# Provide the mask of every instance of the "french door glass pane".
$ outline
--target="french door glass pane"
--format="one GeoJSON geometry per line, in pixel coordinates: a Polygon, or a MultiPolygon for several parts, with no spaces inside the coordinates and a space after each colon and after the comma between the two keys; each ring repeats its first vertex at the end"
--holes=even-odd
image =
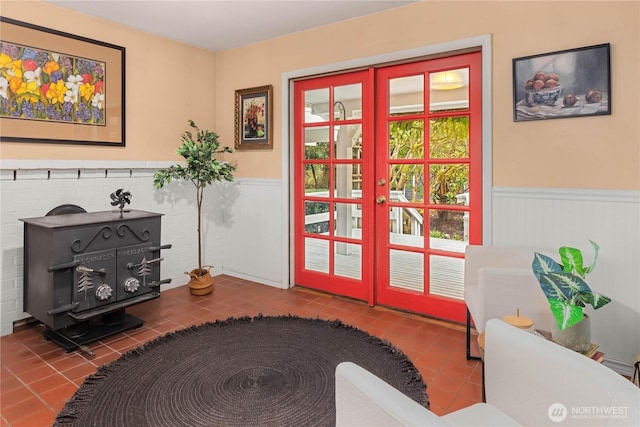
{"type": "Polygon", "coordinates": [[[325,164],[305,164],[305,194],[314,196],[315,197],[329,197],[329,192],[328,194],[330,173],[329,165],[325,164]]]}
{"type": "Polygon", "coordinates": [[[396,202],[405,202],[423,204],[425,195],[424,186],[424,164],[391,164],[389,178],[390,200],[396,202]]]}
{"type": "Polygon", "coordinates": [[[464,259],[434,255],[430,255],[430,277],[429,294],[434,295],[443,296],[461,300],[464,298],[464,287],[463,283],[464,273],[464,259]]]}
{"type": "Polygon", "coordinates": [[[455,252],[463,252],[466,245],[464,241],[465,231],[465,219],[468,220],[465,216],[466,212],[461,211],[441,210],[430,210],[430,240],[432,248],[455,252]]]}
{"type": "Polygon", "coordinates": [[[469,116],[462,116],[460,117],[449,117],[445,118],[431,119],[429,123],[429,130],[430,134],[429,143],[429,154],[431,158],[469,158],[469,116]]]}
{"type": "Polygon", "coordinates": [[[321,89],[309,90],[304,92],[304,97],[305,101],[304,108],[305,108],[304,123],[312,123],[326,121],[328,120],[325,108],[325,114],[321,115],[317,105],[324,105],[326,106],[329,101],[329,88],[323,88],[321,89]]]}
{"type": "Polygon", "coordinates": [[[335,175],[334,184],[335,196],[339,198],[348,198],[361,199],[362,197],[361,184],[361,175],[360,168],[356,168],[353,164],[335,164],[335,175]]]}
{"type": "Polygon", "coordinates": [[[357,118],[361,118],[362,106],[362,84],[360,83],[348,85],[338,86],[334,87],[334,120],[341,120],[357,118]]]}
{"type": "Polygon", "coordinates": [[[361,230],[358,224],[362,213],[362,205],[353,203],[335,203],[335,216],[334,229],[335,236],[348,238],[361,239],[361,230]]]}
{"type": "Polygon", "coordinates": [[[341,276],[348,277],[360,280],[362,277],[362,254],[361,245],[341,242],[334,242],[334,274],[341,276]]]}
{"type": "Polygon", "coordinates": [[[305,269],[325,273],[329,273],[329,241],[320,239],[310,238],[305,238],[305,269]]]}
{"type": "Polygon", "coordinates": [[[305,232],[316,234],[327,234],[329,230],[329,203],[325,202],[305,201],[305,232]]]}
{"type": "Polygon", "coordinates": [[[362,126],[358,124],[356,125],[340,125],[334,127],[335,151],[335,158],[340,159],[358,159],[362,157],[362,141],[361,136],[362,126]]]}
{"type": "Polygon", "coordinates": [[[435,204],[450,205],[458,204],[465,193],[467,193],[469,178],[469,168],[468,164],[446,164],[432,164],[430,167],[430,196],[431,202],[435,204]]]}
{"type": "Polygon", "coordinates": [[[446,110],[451,111],[465,109],[469,108],[469,68],[461,68],[432,73],[429,75],[430,85],[430,111],[433,112],[446,110]]]}
{"type": "Polygon", "coordinates": [[[389,123],[389,159],[424,159],[424,120],[408,120],[406,121],[397,121],[389,123]]]}
{"type": "Polygon", "coordinates": [[[305,159],[329,159],[329,126],[323,126],[321,127],[313,127],[305,129],[305,159]]]}
{"type": "Polygon", "coordinates": [[[413,252],[397,250],[391,249],[389,253],[390,260],[389,261],[390,268],[389,275],[389,286],[399,288],[420,292],[424,292],[424,254],[413,252]]]}
{"type": "Polygon", "coordinates": [[[413,76],[389,79],[389,110],[387,113],[390,115],[402,115],[419,113],[424,111],[424,75],[423,74],[413,76]]]}
{"type": "Polygon", "coordinates": [[[389,207],[389,238],[390,244],[424,248],[424,231],[422,211],[421,209],[410,208],[395,206],[389,207]]]}

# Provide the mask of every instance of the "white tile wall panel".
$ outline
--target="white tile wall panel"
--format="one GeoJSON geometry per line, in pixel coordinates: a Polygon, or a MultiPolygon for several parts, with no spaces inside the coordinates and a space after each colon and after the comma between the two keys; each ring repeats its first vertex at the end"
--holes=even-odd
{"type": "Polygon", "coordinates": [[[80,178],[84,179],[97,178],[95,179],[101,178],[105,178],[106,174],[106,169],[79,169],[80,171],[80,178]]]}
{"type": "Polygon", "coordinates": [[[48,177],[48,169],[39,169],[35,170],[29,169],[17,169],[15,172],[17,180],[46,180],[48,177]]]}
{"type": "Polygon", "coordinates": [[[48,171],[48,179],[78,179],[79,175],[79,169],[53,169],[48,171]]]}
{"type": "Polygon", "coordinates": [[[2,169],[4,170],[0,170],[0,180],[14,180],[14,169],[6,170],[2,169]]]}

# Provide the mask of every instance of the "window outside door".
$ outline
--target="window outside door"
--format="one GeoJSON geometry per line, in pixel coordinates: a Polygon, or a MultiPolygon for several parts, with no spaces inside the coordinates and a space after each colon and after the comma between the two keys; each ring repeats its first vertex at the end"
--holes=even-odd
{"type": "Polygon", "coordinates": [[[379,304],[463,323],[465,312],[462,296],[465,245],[482,242],[481,193],[481,91],[480,52],[304,80],[294,83],[294,124],[295,284],[364,300],[371,305],[379,304]]]}

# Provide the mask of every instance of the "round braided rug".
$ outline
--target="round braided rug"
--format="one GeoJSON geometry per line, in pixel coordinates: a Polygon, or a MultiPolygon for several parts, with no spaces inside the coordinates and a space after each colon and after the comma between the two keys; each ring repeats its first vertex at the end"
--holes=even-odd
{"type": "Polygon", "coordinates": [[[285,316],[232,318],[189,328],[165,335],[125,354],[88,377],[57,416],[55,425],[100,426],[239,426],[335,426],[335,368],[342,361],[352,361],[375,374],[419,403],[428,407],[425,385],[419,373],[407,356],[389,343],[341,322],[285,316]]]}

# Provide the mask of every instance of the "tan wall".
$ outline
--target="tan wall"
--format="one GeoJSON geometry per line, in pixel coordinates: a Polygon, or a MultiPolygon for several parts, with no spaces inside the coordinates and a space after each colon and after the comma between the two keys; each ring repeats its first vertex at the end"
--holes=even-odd
{"type": "Polygon", "coordinates": [[[78,14],[37,2],[3,2],[3,15],[45,26],[55,23],[58,29],[125,46],[127,51],[127,148],[117,148],[29,146],[2,143],[2,158],[96,158],[98,154],[110,159],[173,159],[179,135],[186,127],[186,118],[192,118],[203,127],[213,127],[225,145],[234,145],[234,97],[236,89],[274,84],[274,151],[233,153],[238,162],[238,177],[280,178],[281,173],[282,139],[281,118],[281,76],[285,72],[487,34],[493,35],[493,185],[505,186],[618,189],[640,189],[639,71],[640,31],[639,2],[424,2],[243,47],[211,54],[91,18],[76,19],[78,14]],[[512,119],[512,58],[602,43],[612,43],[612,116],[607,116],[514,123],[512,119]],[[195,86],[192,70],[199,68],[207,70],[195,86]]]}
{"type": "Polygon", "coordinates": [[[215,54],[83,15],[38,1],[3,1],[1,13],[6,17],[126,47],[126,147],[73,146],[69,145],[1,142],[0,153],[3,159],[140,160],[178,160],[175,152],[180,142],[180,134],[189,128],[187,120],[192,119],[202,128],[215,129],[216,119],[215,102],[215,54]]]}
{"type": "Polygon", "coordinates": [[[444,2],[423,2],[381,13],[218,53],[217,60],[217,91],[218,131],[226,140],[233,137],[233,103],[234,89],[270,84],[274,85],[275,148],[273,152],[243,152],[235,155],[239,162],[239,176],[280,177],[281,150],[281,74],[285,72],[487,34],[493,35],[493,185],[501,186],[583,188],[640,189],[639,74],[639,2],[444,2]],[[609,42],[612,46],[612,116],[607,116],[514,123],[512,117],[512,58],[609,42]]]}

